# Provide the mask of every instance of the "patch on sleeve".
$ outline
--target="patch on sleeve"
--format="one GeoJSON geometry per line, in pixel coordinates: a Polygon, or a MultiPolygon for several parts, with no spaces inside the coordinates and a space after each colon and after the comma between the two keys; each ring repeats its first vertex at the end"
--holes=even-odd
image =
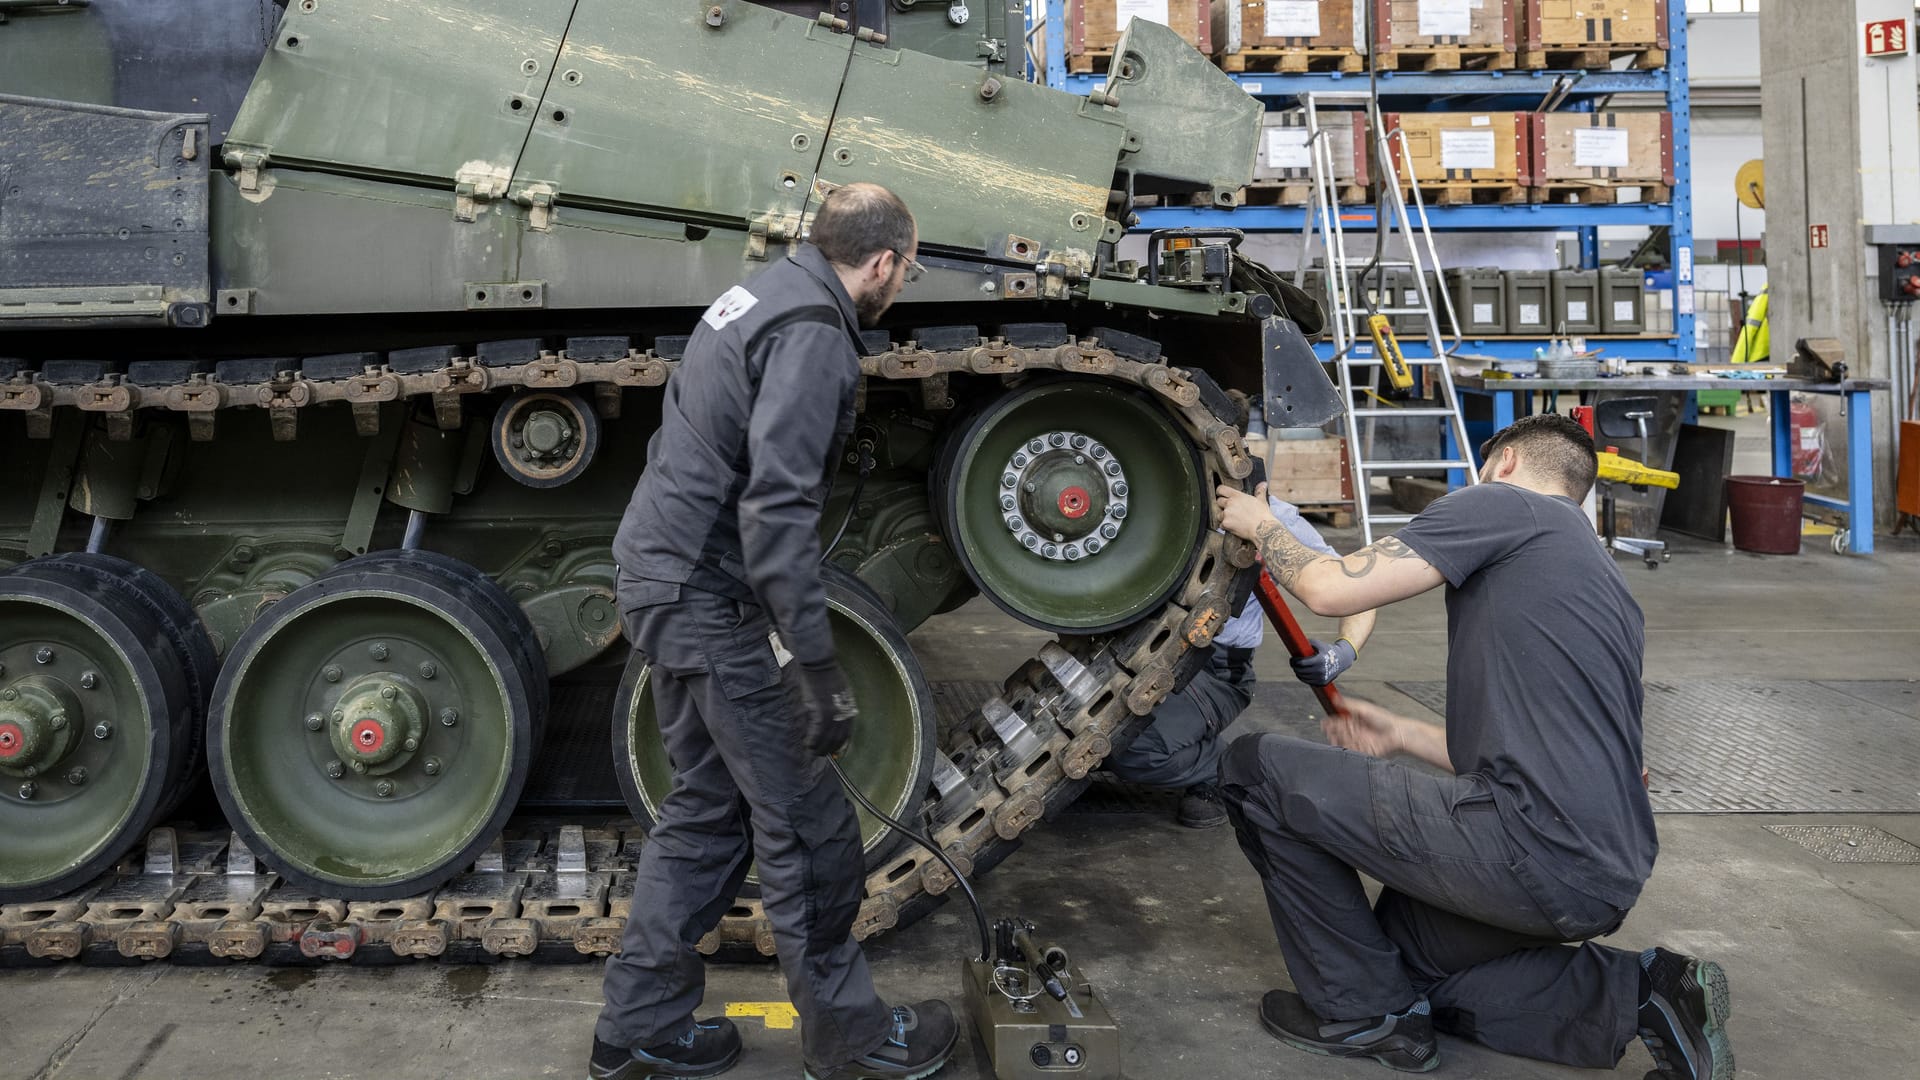
{"type": "Polygon", "coordinates": [[[720,330],[753,308],[758,302],[758,298],[742,286],[736,284],[712,303],[702,316],[703,321],[714,330],[720,330]]]}

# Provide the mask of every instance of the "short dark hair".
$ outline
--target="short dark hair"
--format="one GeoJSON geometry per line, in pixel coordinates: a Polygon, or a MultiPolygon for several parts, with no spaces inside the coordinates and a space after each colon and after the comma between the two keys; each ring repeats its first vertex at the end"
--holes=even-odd
{"type": "Polygon", "coordinates": [[[897,195],[877,184],[861,182],[838,187],[827,194],[813,220],[809,240],[834,264],[853,268],[880,251],[897,251],[904,256],[916,241],[914,219],[904,203],[897,195]]]}
{"type": "Polygon", "coordinates": [[[1597,475],[1597,459],[1593,439],[1583,426],[1568,417],[1551,413],[1525,417],[1497,432],[1480,447],[1482,462],[1489,460],[1503,448],[1511,445],[1530,470],[1543,478],[1559,481],[1573,499],[1583,499],[1591,488],[1597,475]]]}

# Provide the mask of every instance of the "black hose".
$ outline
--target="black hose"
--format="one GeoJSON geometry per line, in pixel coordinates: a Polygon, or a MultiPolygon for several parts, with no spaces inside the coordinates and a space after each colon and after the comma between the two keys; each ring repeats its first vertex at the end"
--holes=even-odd
{"type": "Polygon", "coordinates": [[[857,475],[846,512],[831,541],[822,548],[821,562],[825,563],[844,537],[852,521],[856,514],[865,480],[874,467],[874,460],[870,451],[865,444],[859,448],[859,463],[857,475]]]}
{"type": "Polygon", "coordinates": [[[969,882],[949,856],[926,837],[914,831],[881,810],[865,796],[841,769],[837,760],[829,757],[828,762],[845,789],[867,811],[913,840],[916,844],[934,855],[954,877],[963,891],[976,919],[981,944],[980,961],[984,963],[991,960],[991,937],[985,912],[969,882]]]}

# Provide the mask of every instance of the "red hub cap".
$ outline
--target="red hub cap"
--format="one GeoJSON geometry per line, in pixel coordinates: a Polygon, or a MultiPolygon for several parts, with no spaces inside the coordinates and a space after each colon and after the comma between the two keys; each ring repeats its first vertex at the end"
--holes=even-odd
{"type": "Polygon", "coordinates": [[[370,754],[378,751],[385,742],[385,733],[379,724],[371,720],[362,720],[352,726],[349,736],[351,746],[359,752],[370,754]]]}
{"type": "Polygon", "coordinates": [[[1076,485],[1065,488],[1060,494],[1058,504],[1060,512],[1069,519],[1079,519],[1087,513],[1091,503],[1089,494],[1085,488],[1076,485]]]}
{"type": "Polygon", "coordinates": [[[0,724],[0,759],[12,758],[18,755],[25,746],[25,733],[17,724],[11,723],[0,724]]]}

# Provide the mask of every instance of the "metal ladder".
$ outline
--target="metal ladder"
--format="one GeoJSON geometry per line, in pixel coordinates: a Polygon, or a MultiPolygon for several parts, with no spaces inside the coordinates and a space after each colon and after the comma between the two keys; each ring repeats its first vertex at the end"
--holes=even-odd
{"type": "MultiPolygon", "coordinates": [[[[1302,94],[1313,194],[1303,230],[1305,242],[1294,282],[1302,286],[1318,247],[1325,251],[1325,281],[1340,389],[1346,412],[1345,432],[1356,507],[1366,544],[1374,542],[1375,525],[1394,525],[1412,520],[1413,515],[1372,511],[1371,478],[1445,471],[1477,484],[1478,477],[1468,453],[1465,427],[1448,360],[1451,350],[1443,340],[1428,283],[1428,271],[1437,271],[1439,262],[1425,207],[1409,160],[1393,151],[1406,148],[1403,131],[1385,132],[1377,101],[1364,91],[1302,94]],[[1418,304],[1410,305],[1383,286],[1372,311],[1354,292],[1367,287],[1367,281],[1352,282],[1331,143],[1320,123],[1319,107],[1329,104],[1365,104],[1379,176],[1374,228],[1378,280],[1384,283],[1390,270],[1410,271],[1418,304]],[[1378,403],[1382,363],[1375,355],[1364,321],[1371,312],[1387,316],[1418,315],[1423,321],[1429,354],[1426,358],[1406,357],[1410,369],[1427,371],[1426,383],[1435,405],[1359,404],[1356,394],[1378,403]],[[1453,451],[1435,459],[1372,460],[1371,451],[1380,418],[1441,417],[1453,451]],[[1416,214],[1410,217],[1398,169],[1404,163],[1416,214]],[[1394,258],[1396,243],[1404,249],[1404,257],[1394,258]]],[[[1451,327],[1458,327],[1449,295],[1442,288],[1440,297],[1451,327]]],[[[1456,330],[1453,347],[1461,342],[1456,330]]]]}

